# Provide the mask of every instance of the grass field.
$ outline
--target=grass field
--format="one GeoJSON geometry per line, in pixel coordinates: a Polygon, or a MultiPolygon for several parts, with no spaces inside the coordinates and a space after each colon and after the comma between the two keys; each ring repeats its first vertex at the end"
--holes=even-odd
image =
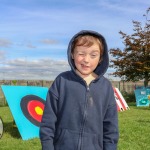
{"type": "MultiPolygon", "coordinates": [[[[123,112],[119,112],[119,120],[120,138],[118,146],[118,150],[150,150],[150,108],[148,107],[137,107],[132,104],[133,105],[129,106],[130,108],[131,109],[123,112]]],[[[13,118],[9,109],[9,107],[0,107],[0,116],[2,117],[4,124],[4,133],[2,139],[0,139],[0,150],[39,150],[41,149],[40,142],[38,138],[25,141],[22,140],[18,131],[16,127],[13,126],[13,118]]]]}

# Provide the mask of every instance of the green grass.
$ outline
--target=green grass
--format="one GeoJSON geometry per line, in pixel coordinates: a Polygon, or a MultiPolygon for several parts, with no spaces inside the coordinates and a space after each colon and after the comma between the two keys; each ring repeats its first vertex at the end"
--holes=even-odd
{"type": "Polygon", "coordinates": [[[0,150],[41,150],[40,140],[37,138],[36,138],[29,140],[24,140],[26,141],[22,140],[22,139],[18,130],[16,126],[14,126],[13,119],[13,118],[10,111],[9,107],[0,107],[0,115],[3,120],[4,128],[4,132],[2,138],[0,140],[0,150]]]}
{"type": "MultiPolygon", "coordinates": [[[[119,123],[120,137],[118,146],[118,150],[150,150],[150,108],[148,107],[136,107],[133,102],[130,106],[130,110],[119,112],[119,123]]],[[[20,135],[17,129],[17,127],[14,127],[13,122],[13,118],[10,111],[9,107],[0,107],[0,116],[2,117],[4,124],[4,133],[2,139],[0,139],[0,150],[39,150],[41,149],[40,140],[37,138],[25,141],[21,139],[20,135]]]]}
{"type": "Polygon", "coordinates": [[[119,122],[120,138],[118,148],[120,150],[150,150],[150,108],[148,107],[137,107],[132,105],[131,107],[130,105],[130,110],[125,111],[123,112],[119,112],[119,122]]]}

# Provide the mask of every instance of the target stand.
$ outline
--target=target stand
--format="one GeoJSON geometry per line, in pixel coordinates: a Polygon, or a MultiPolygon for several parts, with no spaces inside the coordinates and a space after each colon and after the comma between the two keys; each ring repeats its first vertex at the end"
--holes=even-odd
{"type": "Polygon", "coordinates": [[[3,126],[3,122],[1,116],[0,119],[0,140],[2,138],[3,134],[3,130],[4,130],[3,126]]]}

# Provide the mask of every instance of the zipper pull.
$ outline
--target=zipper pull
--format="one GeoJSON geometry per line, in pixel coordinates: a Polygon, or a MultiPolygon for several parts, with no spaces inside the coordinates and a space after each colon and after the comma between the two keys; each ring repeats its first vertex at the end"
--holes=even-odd
{"type": "Polygon", "coordinates": [[[87,87],[87,91],[89,91],[90,90],[88,85],[87,87]]]}

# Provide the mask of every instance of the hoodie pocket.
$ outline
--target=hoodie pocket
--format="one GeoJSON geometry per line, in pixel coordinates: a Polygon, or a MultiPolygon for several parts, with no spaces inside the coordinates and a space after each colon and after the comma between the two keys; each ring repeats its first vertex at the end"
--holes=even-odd
{"type": "Polygon", "coordinates": [[[83,150],[103,150],[102,145],[100,145],[98,137],[96,134],[86,133],[84,133],[82,139],[82,146],[83,150]]]}
{"type": "Polygon", "coordinates": [[[66,129],[62,129],[62,130],[55,144],[54,143],[55,149],[56,150],[75,150],[77,149],[78,143],[79,134],[78,132],[66,129]]]}

